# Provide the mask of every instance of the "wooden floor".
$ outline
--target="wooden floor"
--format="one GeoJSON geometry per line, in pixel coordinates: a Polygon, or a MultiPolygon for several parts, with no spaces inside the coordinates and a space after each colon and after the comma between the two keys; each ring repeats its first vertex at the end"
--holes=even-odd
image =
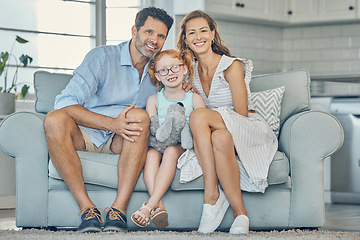
{"type": "MultiPolygon", "coordinates": [[[[334,231],[355,231],[360,232],[360,205],[335,204],[326,204],[325,223],[324,229],[334,231]]],[[[14,208],[9,210],[0,210],[0,230],[18,229],[15,224],[15,212],[14,208]]]]}
{"type": "Polygon", "coordinates": [[[355,231],[360,232],[360,205],[342,204],[326,204],[325,220],[325,224],[324,229],[340,231],[355,231]]]}

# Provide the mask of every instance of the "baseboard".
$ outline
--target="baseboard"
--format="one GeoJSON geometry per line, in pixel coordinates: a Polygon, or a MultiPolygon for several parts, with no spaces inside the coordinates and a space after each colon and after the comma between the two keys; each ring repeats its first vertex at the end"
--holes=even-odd
{"type": "Polygon", "coordinates": [[[331,192],[331,201],[334,203],[338,203],[355,204],[360,204],[360,193],[342,192],[331,192]]]}
{"type": "Polygon", "coordinates": [[[0,196],[0,209],[14,209],[16,206],[16,197],[15,195],[13,196],[0,196]]]}

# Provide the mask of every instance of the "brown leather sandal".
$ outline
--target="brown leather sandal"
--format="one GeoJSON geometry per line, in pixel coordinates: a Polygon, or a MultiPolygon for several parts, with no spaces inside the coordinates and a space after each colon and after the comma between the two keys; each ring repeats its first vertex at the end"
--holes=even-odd
{"type": "Polygon", "coordinates": [[[155,226],[159,228],[164,228],[168,226],[169,225],[168,220],[168,212],[165,210],[161,210],[158,208],[157,208],[151,213],[150,217],[155,226]]]}

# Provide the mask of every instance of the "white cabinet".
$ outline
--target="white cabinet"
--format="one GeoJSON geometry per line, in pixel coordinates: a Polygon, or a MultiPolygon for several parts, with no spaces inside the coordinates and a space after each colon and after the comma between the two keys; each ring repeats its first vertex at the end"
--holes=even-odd
{"type": "Polygon", "coordinates": [[[233,21],[240,21],[244,20],[269,24],[305,24],[312,23],[329,22],[347,20],[360,20],[360,0],[180,0],[174,0],[174,11],[175,15],[184,15],[196,9],[203,10],[216,19],[221,19],[233,21]]]}
{"type": "Polygon", "coordinates": [[[268,19],[270,18],[269,5],[269,0],[234,0],[234,3],[236,16],[240,17],[249,18],[264,19],[268,19]]]}
{"type": "Polygon", "coordinates": [[[317,21],[318,17],[318,0],[271,0],[271,16],[270,21],[276,21],[288,24],[293,23],[305,23],[317,21]]]}
{"type": "Polygon", "coordinates": [[[359,4],[360,1],[354,0],[319,0],[319,19],[322,21],[344,20],[353,20],[357,18],[360,18],[357,13],[358,12],[359,4]]]}
{"type": "Polygon", "coordinates": [[[273,21],[287,23],[289,22],[289,16],[288,12],[290,9],[290,4],[289,0],[270,0],[270,20],[273,21]]]}
{"type": "Polygon", "coordinates": [[[290,4],[288,12],[289,16],[289,19],[290,23],[301,23],[314,22],[318,20],[318,0],[290,0],[290,4]]]}
{"type": "Polygon", "coordinates": [[[224,15],[235,16],[235,9],[234,0],[206,0],[205,9],[205,11],[212,15],[214,14],[216,15],[220,14],[224,15]]]}
{"type": "Polygon", "coordinates": [[[231,20],[240,19],[245,19],[243,18],[252,19],[262,19],[269,20],[270,13],[269,12],[269,0],[205,0],[205,11],[211,15],[211,16],[215,16],[227,19],[233,19],[231,20]]]}

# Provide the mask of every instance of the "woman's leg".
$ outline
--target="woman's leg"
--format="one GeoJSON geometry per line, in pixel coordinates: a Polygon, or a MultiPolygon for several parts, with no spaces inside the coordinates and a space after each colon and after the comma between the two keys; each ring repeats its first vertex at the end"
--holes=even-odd
{"type": "Polygon", "coordinates": [[[218,129],[212,132],[211,140],[215,159],[215,164],[216,172],[222,187],[229,202],[232,207],[235,218],[240,215],[246,215],[246,210],[242,199],[240,183],[240,172],[236,160],[234,146],[232,136],[230,132],[226,129],[218,129]]]}
{"type": "Polygon", "coordinates": [[[246,211],[242,200],[240,184],[240,172],[236,161],[233,141],[230,133],[227,129],[221,115],[215,111],[207,109],[195,109],[190,116],[190,126],[192,131],[194,143],[194,147],[196,155],[203,172],[204,182],[205,187],[204,194],[204,202],[213,205],[215,204],[219,196],[218,188],[218,181],[220,181],[229,202],[233,209],[235,217],[239,215],[246,215],[246,211]]]}
{"type": "Polygon", "coordinates": [[[204,182],[204,203],[207,204],[214,205],[219,197],[218,182],[218,177],[216,171],[215,160],[211,138],[214,129],[225,128],[225,124],[224,124],[220,114],[217,112],[212,110],[200,108],[193,111],[190,116],[190,127],[192,132],[194,145],[194,149],[198,160],[203,172],[204,182]]]}
{"type": "Polygon", "coordinates": [[[240,171],[239,171],[235,156],[235,151],[233,145],[233,141],[231,133],[226,129],[219,129],[212,132],[212,140],[213,148],[215,159],[216,171],[220,182],[227,198],[233,210],[234,217],[234,221],[231,227],[229,232],[232,234],[247,234],[249,230],[249,221],[244,204],[242,198],[240,184],[240,171]]]}

